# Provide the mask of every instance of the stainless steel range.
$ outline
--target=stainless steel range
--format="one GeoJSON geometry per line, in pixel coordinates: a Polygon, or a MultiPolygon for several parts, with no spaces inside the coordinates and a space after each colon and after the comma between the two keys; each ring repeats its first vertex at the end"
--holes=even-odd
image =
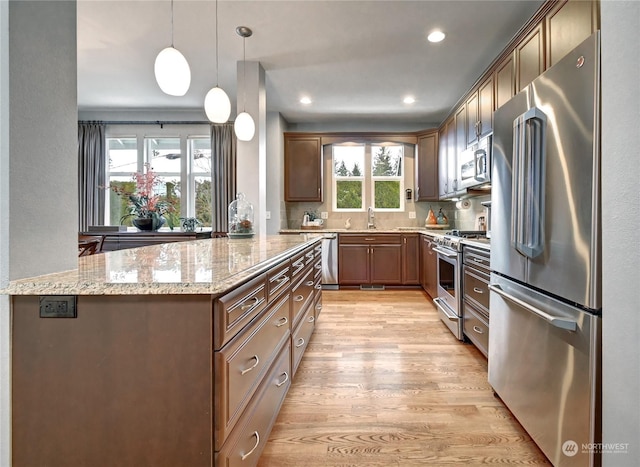
{"type": "Polygon", "coordinates": [[[467,231],[453,230],[440,235],[435,236],[434,240],[437,245],[434,249],[437,253],[437,297],[433,299],[441,319],[458,340],[463,340],[462,318],[461,314],[462,306],[462,291],[461,287],[462,267],[462,249],[461,240],[465,238],[486,238],[486,231],[467,231]]]}

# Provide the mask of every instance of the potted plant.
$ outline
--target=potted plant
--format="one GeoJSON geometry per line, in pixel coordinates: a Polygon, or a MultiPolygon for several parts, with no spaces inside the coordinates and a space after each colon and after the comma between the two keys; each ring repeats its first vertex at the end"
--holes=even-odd
{"type": "Polygon", "coordinates": [[[175,209],[175,199],[169,194],[162,196],[158,194],[154,188],[163,182],[156,173],[151,169],[150,164],[146,163],[144,171],[133,173],[133,179],[135,182],[135,191],[132,192],[123,187],[113,183],[110,184],[109,188],[128,201],[128,208],[129,212],[122,216],[120,220],[121,225],[127,219],[131,219],[132,224],[140,230],[149,231],[156,231],[169,219],[168,225],[172,230],[175,225],[173,221],[175,209]]]}

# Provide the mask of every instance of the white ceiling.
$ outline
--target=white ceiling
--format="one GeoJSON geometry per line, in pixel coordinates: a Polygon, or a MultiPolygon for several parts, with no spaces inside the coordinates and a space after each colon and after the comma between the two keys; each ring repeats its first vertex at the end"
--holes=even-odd
{"type": "MultiPolygon", "coordinates": [[[[244,25],[253,29],[253,36],[246,40],[246,60],[260,62],[266,71],[267,110],[280,112],[290,123],[356,122],[439,123],[519,29],[543,2],[539,0],[404,1],[218,0],[219,84],[229,95],[235,108],[237,62],[242,60],[242,38],[235,33],[236,26],[244,25]],[[447,33],[445,41],[436,45],[426,41],[427,34],[436,27],[447,33]],[[413,95],[417,101],[412,106],[401,102],[406,95],[413,95]],[[305,106],[298,102],[304,94],[312,98],[313,104],[305,106]]],[[[113,110],[201,110],[207,90],[215,85],[215,0],[173,0],[174,46],[184,54],[190,65],[192,76],[191,87],[184,97],[164,95],[155,82],[153,68],[156,54],[171,43],[171,0],[78,0],[78,106],[80,111],[113,110]]]]}

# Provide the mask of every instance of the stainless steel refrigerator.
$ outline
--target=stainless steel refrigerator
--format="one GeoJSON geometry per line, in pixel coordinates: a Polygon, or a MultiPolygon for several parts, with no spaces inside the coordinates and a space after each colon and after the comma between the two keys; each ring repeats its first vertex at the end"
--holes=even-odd
{"type": "Polygon", "coordinates": [[[601,462],[596,443],[600,442],[601,302],[600,165],[599,116],[600,38],[598,31],[494,113],[491,232],[490,334],[488,364],[490,385],[555,466],[591,466],[601,462]]]}

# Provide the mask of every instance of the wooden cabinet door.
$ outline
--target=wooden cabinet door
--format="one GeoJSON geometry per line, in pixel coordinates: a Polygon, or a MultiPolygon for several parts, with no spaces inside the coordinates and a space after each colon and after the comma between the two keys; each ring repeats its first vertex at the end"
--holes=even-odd
{"type": "Polygon", "coordinates": [[[402,246],[402,283],[405,285],[416,285],[420,284],[420,246],[418,234],[408,234],[403,235],[402,246]]]}
{"type": "Polygon", "coordinates": [[[371,245],[370,250],[370,284],[397,285],[402,284],[402,245],[371,245]]]}
{"type": "Polygon", "coordinates": [[[437,255],[435,251],[433,251],[431,239],[429,242],[429,247],[427,252],[426,275],[425,279],[426,281],[426,290],[429,295],[434,299],[437,295],[437,255]]]}
{"type": "Polygon", "coordinates": [[[453,152],[453,143],[455,127],[454,120],[453,118],[443,124],[439,140],[438,161],[438,197],[443,198],[448,192],[448,162],[449,158],[448,154],[453,152]]]}
{"type": "Polygon", "coordinates": [[[522,90],[545,70],[544,23],[541,23],[517,45],[515,51],[516,63],[516,91],[518,92],[522,90]]]}
{"type": "Polygon", "coordinates": [[[285,161],[285,201],[313,201],[322,202],[322,149],[320,137],[311,135],[304,136],[285,133],[285,147],[284,151],[285,161]]]}
{"type": "Polygon", "coordinates": [[[565,2],[560,2],[545,16],[546,38],[547,68],[551,67],[583,41],[589,37],[598,27],[597,1],[570,0],[565,2]]]}
{"type": "Polygon", "coordinates": [[[369,264],[369,245],[350,244],[339,246],[339,260],[338,264],[339,274],[339,285],[357,285],[370,283],[369,264]]]}
{"type": "Polygon", "coordinates": [[[495,72],[495,109],[499,108],[512,98],[515,94],[515,84],[514,61],[514,54],[512,53],[499,64],[495,72]]]}
{"type": "Polygon", "coordinates": [[[478,110],[479,104],[478,97],[478,93],[474,92],[466,101],[466,146],[470,145],[474,143],[478,140],[478,110]]]}
{"type": "Polygon", "coordinates": [[[479,138],[487,135],[493,131],[494,94],[494,88],[493,77],[491,76],[481,84],[478,90],[478,126],[477,130],[479,138]]]}
{"type": "Polygon", "coordinates": [[[466,119],[466,109],[465,105],[462,105],[455,114],[455,138],[454,153],[449,155],[449,175],[450,183],[449,181],[450,188],[449,192],[455,192],[458,188],[458,169],[457,162],[459,153],[460,154],[466,149],[467,145],[466,130],[467,130],[466,119]]]}
{"type": "Polygon", "coordinates": [[[416,188],[415,201],[432,201],[438,199],[438,133],[434,131],[427,134],[419,135],[418,138],[415,173],[415,184],[416,188]]]}

